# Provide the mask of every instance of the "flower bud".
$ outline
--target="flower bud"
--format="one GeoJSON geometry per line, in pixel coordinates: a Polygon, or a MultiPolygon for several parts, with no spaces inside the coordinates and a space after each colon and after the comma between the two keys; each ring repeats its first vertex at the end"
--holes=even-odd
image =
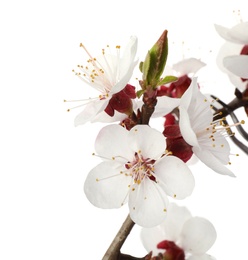
{"type": "Polygon", "coordinates": [[[147,86],[151,86],[152,88],[156,88],[157,84],[162,80],[160,78],[163,72],[164,68],[165,67],[168,53],[168,47],[167,30],[165,30],[158,40],[154,45],[148,52],[144,62],[140,64],[140,69],[143,74],[143,79],[145,83],[144,85],[147,86]]]}

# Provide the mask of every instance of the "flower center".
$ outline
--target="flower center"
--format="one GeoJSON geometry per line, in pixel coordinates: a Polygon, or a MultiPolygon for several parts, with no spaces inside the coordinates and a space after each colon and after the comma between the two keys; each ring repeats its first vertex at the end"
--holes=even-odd
{"type": "Polygon", "coordinates": [[[152,160],[148,158],[146,159],[141,155],[141,151],[137,152],[136,152],[134,156],[134,160],[131,162],[126,163],[125,166],[128,170],[129,171],[129,175],[133,177],[134,183],[139,184],[141,183],[143,179],[147,178],[147,177],[154,181],[156,181],[156,179],[154,175],[154,166],[155,160],[152,160]]]}
{"type": "Polygon", "coordinates": [[[177,246],[173,241],[165,240],[163,241],[161,241],[157,246],[158,249],[164,249],[166,250],[164,254],[160,254],[160,255],[165,257],[162,259],[178,260],[185,260],[185,255],[184,250],[177,246]]]}

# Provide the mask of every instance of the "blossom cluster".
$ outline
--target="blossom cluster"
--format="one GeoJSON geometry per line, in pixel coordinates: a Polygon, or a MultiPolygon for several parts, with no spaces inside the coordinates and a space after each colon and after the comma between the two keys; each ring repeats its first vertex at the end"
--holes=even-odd
{"type": "MultiPolygon", "coordinates": [[[[224,118],[219,114],[214,113],[212,102],[202,92],[196,76],[197,71],[206,65],[203,61],[193,58],[184,60],[173,65],[173,75],[164,75],[168,51],[167,31],[164,31],[160,38],[148,52],[144,60],[139,63],[141,75],[138,86],[134,86],[129,82],[138,63],[136,56],[138,41],[133,35],[123,52],[121,46],[116,45],[116,53],[103,49],[101,55],[95,57],[91,55],[84,45],[80,44],[89,57],[86,65],[78,65],[78,71],[72,70],[84,83],[95,89],[98,94],[86,102],[83,110],[75,119],[75,126],[96,122],[111,123],[103,127],[96,137],[94,154],[101,158],[102,162],[97,165],[88,173],[84,185],[84,191],[87,198],[94,206],[105,209],[119,208],[128,203],[130,217],[133,222],[143,227],[142,235],[144,244],[148,251],[152,250],[156,255],[156,245],[161,249],[165,250],[165,259],[214,259],[206,253],[216,239],[216,232],[212,224],[206,219],[192,216],[185,208],[181,208],[172,203],[190,196],[193,192],[195,184],[194,176],[187,162],[194,156],[212,170],[222,175],[235,176],[229,168],[230,147],[227,139],[229,126],[224,118]],[[150,118],[164,117],[164,123],[162,132],[150,126],[150,118]]],[[[248,23],[242,23],[229,30],[216,24],[216,31],[227,41],[243,46],[240,54],[231,54],[222,56],[220,67],[227,72],[233,83],[235,76],[247,89],[248,71],[248,56],[243,54],[248,54],[248,23]]]]}

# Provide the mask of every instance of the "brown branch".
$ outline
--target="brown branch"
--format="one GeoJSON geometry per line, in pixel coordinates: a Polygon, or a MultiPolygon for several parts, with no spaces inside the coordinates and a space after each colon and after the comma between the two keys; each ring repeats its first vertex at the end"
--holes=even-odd
{"type": "Polygon", "coordinates": [[[122,246],[127,238],[133,227],[135,223],[131,220],[130,216],[128,215],[126,219],[118,232],[116,236],[109,247],[104,256],[102,260],[111,260],[126,259],[124,258],[120,258],[121,255],[120,250],[122,246]]]}

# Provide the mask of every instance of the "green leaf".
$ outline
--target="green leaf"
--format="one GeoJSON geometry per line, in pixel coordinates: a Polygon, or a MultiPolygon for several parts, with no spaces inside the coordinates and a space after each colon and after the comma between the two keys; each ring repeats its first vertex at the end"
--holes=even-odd
{"type": "Polygon", "coordinates": [[[164,77],[160,82],[158,82],[157,86],[159,86],[167,84],[178,80],[178,78],[174,76],[168,76],[164,77]]]}
{"type": "Polygon", "coordinates": [[[140,90],[136,92],[136,96],[139,98],[144,94],[145,90],[141,89],[143,90],[140,90]]]}

